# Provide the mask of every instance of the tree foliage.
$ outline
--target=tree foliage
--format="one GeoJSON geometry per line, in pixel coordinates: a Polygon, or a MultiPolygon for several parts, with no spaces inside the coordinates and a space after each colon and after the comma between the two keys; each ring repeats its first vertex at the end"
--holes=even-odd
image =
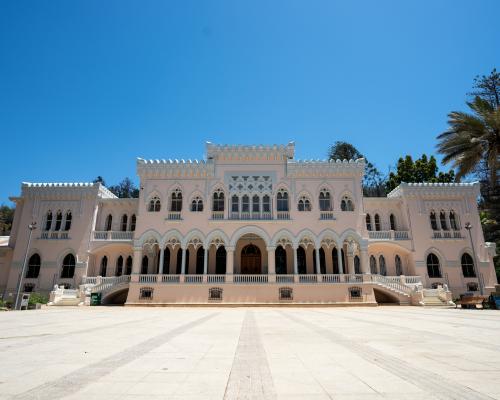
{"type": "Polygon", "coordinates": [[[365,171],[363,183],[363,192],[365,196],[372,197],[380,197],[385,195],[384,184],[384,177],[372,163],[368,161],[358,149],[350,143],[342,141],[336,141],[329,149],[328,156],[329,160],[334,160],[338,159],[342,160],[347,159],[345,160],[364,158],[365,160],[365,171]]]}
{"type": "Polygon", "coordinates": [[[410,155],[408,155],[404,158],[399,158],[397,165],[397,172],[390,172],[386,185],[387,192],[389,192],[398,186],[401,182],[412,183],[420,183],[427,182],[431,183],[440,182],[447,183],[455,181],[454,171],[444,172],[438,171],[437,161],[434,156],[427,157],[424,153],[420,158],[414,161],[410,155]]]}
{"type": "Polygon", "coordinates": [[[14,215],[15,208],[12,208],[6,205],[1,205],[0,208],[0,235],[6,235],[10,233],[12,226],[14,215]]]}
{"type": "MultiPolygon", "coordinates": [[[[130,178],[126,177],[120,182],[118,184],[109,186],[108,189],[119,198],[139,198],[139,190],[130,178]]],[[[105,186],[105,181],[102,176],[98,176],[92,181],[95,183],[100,183],[105,186]]]]}

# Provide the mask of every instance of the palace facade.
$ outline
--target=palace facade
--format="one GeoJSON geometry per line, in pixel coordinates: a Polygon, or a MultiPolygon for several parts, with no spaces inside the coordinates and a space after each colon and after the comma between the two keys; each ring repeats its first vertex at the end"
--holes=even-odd
{"type": "Polygon", "coordinates": [[[279,303],[372,304],[391,302],[402,304],[447,304],[452,297],[467,291],[492,291],[496,281],[493,263],[495,244],[485,243],[477,209],[479,183],[429,184],[401,184],[384,198],[363,198],[362,183],[365,165],[364,160],[302,161],[294,159],[294,144],[262,146],[206,144],[205,160],[137,160],[137,172],[140,178],[140,198],[118,198],[100,183],[22,183],[20,196],[11,198],[17,204],[11,237],[0,244],[0,290],[7,296],[15,291],[27,254],[22,286],[23,291],[50,292],[56,284],[77,292],[83,301],[92,292],[101,293],[103,303],[150,304],[274,304],[279,303]],[[37,222],[28,247],[29,225],[37,222]]]}

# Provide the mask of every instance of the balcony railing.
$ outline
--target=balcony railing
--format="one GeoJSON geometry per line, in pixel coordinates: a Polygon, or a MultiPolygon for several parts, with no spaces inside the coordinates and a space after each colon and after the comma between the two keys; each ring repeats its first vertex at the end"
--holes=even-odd
{"type": "Polygon", "coordinates": [[[333,211],[320,211],[320,220],[332,220],[336,219],[334,217],[333,211]]]}
{"type": "Polygon", "coordinates": [[[93,231],[93,240],[98,241],[130,241],[133,239],[134,231],[93,231]]]}
{"type": "Polygon", "coordinates": [[[398,231],[391,230],[387,231],[370,231],[368,232],[369,236],[369,239],[380,240],[409,240],[409,232],[407,231],[398,231]]]}
{"type": "Polygon", "coordinates": [[[462,239],[463,237],[460,231],[457,230],[453,231],[448,231],[436,230],[438,231],[433,231],[433,239],[462,239]]]}
{"type": "Polygon", "coordinates": [[[69,235],[67,231],[42,231],[41,234],[40,239],[63,240],[68,239],[69,239],[69,235]]]}
{"type": "Polygon", "coordinates": [[[182,220],[181,213],[182,212],[176,211],[170,211],[169,213],[168,211],[167,219],[170,220],[182,220]]]}
{"type": "Polygon", "coordinates": [[[243,212],[231,212],[230,215],[230,219],[235,220],[272,220],[273,216],[271,212],[266,211],[260,212],[246,212],[241,211],[243,212]]]}
{"type": "Polygon", "coordinates": [[[233,279],[234,283],[243,284],[253,284],[268,283],[268,275],[234,275],[233,279]]]}
{"type": "Polygon", "coordinates": [[[212,211],[212,219],[215,220],[220,220],[224,219],[224,211],[212,211]]]}
{"type": "Polygon", "coordinates": [[[289,220],[290,218],[290,212],[288,211],[277,211],[277,219],[280,220],[289,220]]]}

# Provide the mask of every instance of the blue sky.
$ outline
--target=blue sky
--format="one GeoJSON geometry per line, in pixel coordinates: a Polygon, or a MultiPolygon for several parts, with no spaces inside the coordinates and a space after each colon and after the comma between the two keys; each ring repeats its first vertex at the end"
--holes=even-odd
{"type": "Polygon", "coordinates": [[[55,1],[2,1],[0,5],[0,135],[2,146],[0,202],[8,202],[8,196],[19,195],[21,181],[90,181],[99,174],[112,184],[127,176],[135,179],[135,158],[203,158],[205,140],[217,143],[284,143],[296,141],[296,158],[324,158],[329,144],[339,139],[351,142],[385,173],[400,155],[434,153],[436,135],[445,129],[448,111],[463,108],[475,74],[488,74],[494,66],[500,67],[500,2],[447,0],[417,1],[173,1],[55,1]]]}

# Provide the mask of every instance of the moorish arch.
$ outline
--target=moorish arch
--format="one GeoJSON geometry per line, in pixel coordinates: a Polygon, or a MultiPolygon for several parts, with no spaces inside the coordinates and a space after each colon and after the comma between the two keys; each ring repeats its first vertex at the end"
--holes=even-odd
{"type": "Polygon", "coordinates": [[[267,232],[261,228],[256,226],[250,225],[242,227],[235,231],[231,238],[230,243],[230,247],[235,247],[239,239],[246,235],[251,234],[258,236],[263,240],[266,246],[269,246],[271,242],[270,238],[267,232]]]}

